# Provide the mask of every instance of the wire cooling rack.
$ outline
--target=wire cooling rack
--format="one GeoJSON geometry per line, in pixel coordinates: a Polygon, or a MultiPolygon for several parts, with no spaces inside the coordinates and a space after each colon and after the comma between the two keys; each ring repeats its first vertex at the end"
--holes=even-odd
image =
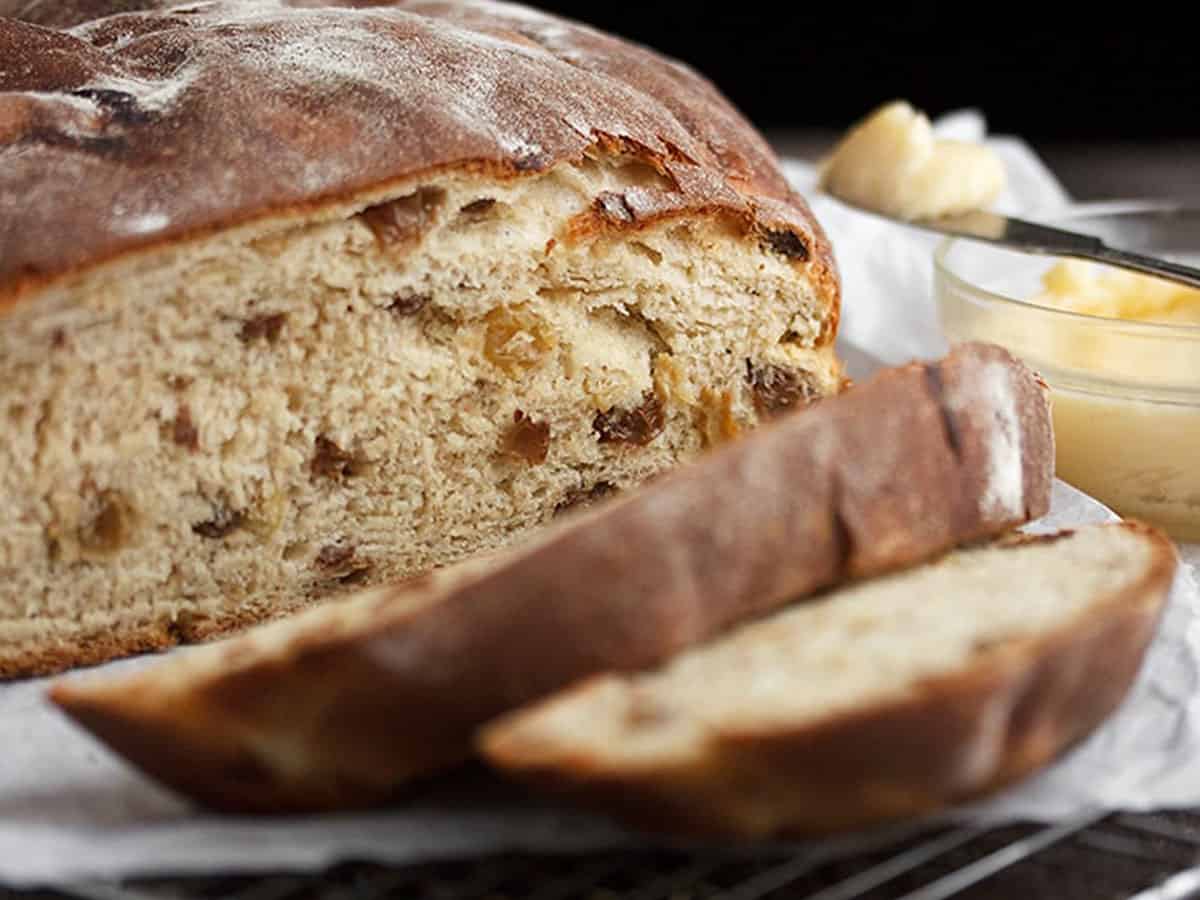
{"type": "Polygon", "coordinates": [[[1200,814],[1199,810],[1148,815],[1117,815],[1085,818],[1052,826],[1014,826],[991,830],[957,829],[933,830],[855,857],[826,862],[790,855],[777,847],[704,853],[664,852],[645,853],[611,852],[579,856],[518,855],[400,868],[361,863],[342,865],[322,874],[200,878],[81,884],[56,891],[0,892],[0,898],[59,900],[378,900],[397,897],[406,900],[945,900],[1189,900],[1200,897],[1200,814]]]}

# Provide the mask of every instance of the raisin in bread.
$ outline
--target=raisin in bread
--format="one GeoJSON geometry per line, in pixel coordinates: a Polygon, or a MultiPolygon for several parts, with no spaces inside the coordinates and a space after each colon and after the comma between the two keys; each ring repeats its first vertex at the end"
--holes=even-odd
{"type": "Polygon", "coordinates": [[[846,578],[864,577],[921,560],[961,542],[991,535],[1047,510],[1052,478],[1053,447],[1044,385],[1000,348],[967,344],[942,362],[895,369],[814,408],[792,414],[636,492],[579,515],[494,558],[473,560],[406,586],[377,589],[121,677],[84,677],[58,683],[52,696],[66,712],[152,776],[212,806],[241,811],[324,809],[379,802],[406,780],[467,758],[475,730],[487,720],[593,673],[646,667],[735,623],[846,578]]]}
{"type": "Polygon", "coordinates": [[[487,760],[509,773],[621,814],[637,824],[671,830],[757,836],[778,832],[820,834],[926,812],[989,791],[1029,774],[1087,735],[1118,705],[1134,678],[1156,625],[1176,565],[1173,547],[1160,534],[1135,524],[1117,524],[961,551],[923,567],[851,586],[771,616],[678,657],[654,672],[599,677],[488,727],[480,739],[487,760]]]}
{"type": "Polygon", "coordinates": [[[600,32],[518,6],[485,2],[252,0],[34,3],[0,0],[0,364],[5,432],[0,464],[0,676],[43,672],[222,632],[353,589],[413,575],[501,545],[576,503],[634,486],[784,410],[836,392],[842,380],[834,352],[839,287],[828,243],[802,199],[790,190],[765,142],[707,82],[684,66],[600,32]]]}

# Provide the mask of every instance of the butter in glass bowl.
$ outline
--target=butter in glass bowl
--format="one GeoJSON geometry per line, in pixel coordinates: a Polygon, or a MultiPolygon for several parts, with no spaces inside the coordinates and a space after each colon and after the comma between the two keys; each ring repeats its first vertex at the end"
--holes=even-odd
{"type": "MultiPolygon", "coordinates": [[[[985,340],[1004,345],[1040,372],[1051,388],[1057,448],[1057,475],[1125,515],[1158,524],[1180,540],[1200,541],[1200,291],[1096,264],[1039,258],[988,245],[952,240],[942,244],[935,256],[935,288],[943,329],[950,340],[985,340]]],[[[1112,244],[1187,262],[1200,258],[1200,210],[1150,204],[1112,204],[1077,208],[1049,223],[1100,236],[1112,244]]]]}

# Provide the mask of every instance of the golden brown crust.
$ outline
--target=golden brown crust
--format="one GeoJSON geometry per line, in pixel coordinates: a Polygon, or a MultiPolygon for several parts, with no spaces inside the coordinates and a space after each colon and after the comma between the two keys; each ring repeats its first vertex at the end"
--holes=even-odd
{"type": "Polygon", "coordinates": [[[167,650],[178,645],[208,641],[228,636],[301,608],[297,604],[293,607],[274,607],[260,610],[247,607],[223,611],[210,617],[183,622],[165,620],[157,622],[123,626],[120,630],[102,629],[40,643],[33,647],[5,647],[0,654],[0,681],[57,674],[72,669],[96,665],[127,656],[167,650]]]}
{"type": "MultiPolygon", "coordinates": [[[[1110,526],[1139,531],[1153,543],[1153,555],[1142,579],[1102,600],[1081,617],[1042,636],[985,648],[967,670],[925,682],[911,695],[790,731],[781,728],[713,735],[697,757],[672,770],[619,770],[582,752],[548,762],[535,743],[521,735],[520,719],[538,710],[518,712],[486,729],[480,743],[487,759],[507,773],[542,788],[616,814],[640,826],[676,832],[754,837],[777,832],[801,836],[821,835],[927,813],[994,791],[1039,769],[1092,732],[1118,706],[1132,684],[1151,641],[1174,574],[1177,556],[1167,538],[1137,522],[1110,526]]],[[[560,696],[587,689],[586,683],[560,696]]]]}
{"type": "Polygon", "coordinates": [[[177,640],[168,628],[158,625],[142,625],[116,633],[101,631],[49,645],[40,645],[34,650],[20,648],[7,650],[5,656],[0,659],[0,678],[5,680],[56,674],[73,668],[90,666],[124,656],[164,650],[177,644],[177,640]]]}
{"type": "Polygon", "coordinates": [[[627,195],[632,227],[669,216],[714,214],[729,217],[755,239],[774,238],[836,308],[838,287],[830,246],[803,200],[789,188],[765,142],[707,81],[681,64],[592,29],[514,5],[442,0],[329,0],[318,8],[306,0],[254,3],[220,0],[187,8],[165,0],[85,0],[48,4],[0,0],[0,58],[19,63],[0,68],[0,274],[0,311],[56,279],[120,257],[251,221],[305,214],[450,169],[482,171],[497,177],[522,177],[595,154],[623,155],[657,168],[669,187],[627,195]]]}
{"type": "MultiPolygon", "coordinates": [[[[842,396],[787,416],[640,490],[564,522],[528,544],[493,560],[320,609],[303,617],[123,678],[61,682],[51,696],[76,720],[156,778],[209,805],[241,812],[331,808],[378,802],[404,780],[458,761],[469,754],[474,729],[491,718],[597,671],[642,669],[735,623],[847,578],[871,575],[923,560],[958,543],[996,534],[1046,510],[1050,493],[1020,498],[1008,509],[984,503],[989,478],[979,459],[956,454],[941,423],[949,417],[964,434],[986,431],[998,411],[986,403],[950,409],[952,398],[930,392],[926,366],[916,364],[887,372],[842,396]]],[[[969,372],[1001,369],[1015,384],[1033,383],[1034,375],[1000,348],[966,344],[940,366],[970,382],[969,372]]],[[[1035,391],[1013,413],[1029,443],[1045,432],[1049,414],[1045,395],[1035,391]]]]}

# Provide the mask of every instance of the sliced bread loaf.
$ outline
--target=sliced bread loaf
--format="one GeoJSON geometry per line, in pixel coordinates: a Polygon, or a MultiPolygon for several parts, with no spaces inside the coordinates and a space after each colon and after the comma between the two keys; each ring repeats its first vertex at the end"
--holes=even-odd
{"type": "Polygon", "coordinates": [[[224,0],[187,4],[167,0],[0,0],[0,618],[0,677],[47,672],[209,636],[507,545],[589,491],[627,490],[784,410],[837,392],[839,287],[829,243],[761,137],[706,80],[671,60],[586,27],[512,4],[455,0],[224,0]]]}
{"type": "Polygon", "coordinates": [[[474,730],[489,719],[596,672],[645,668],[737,622],[844,579],[910,565],[959,543],[996,533],[1047,510],[1054,453],[1044,388],[1031,372],[998,347],[966,344],[941,363],[903,367],[756,432],[633,494],[567,520],[518,548],[402,586],[373,590],[224,644],[197,650],[125,678],[65,680],[52,696],[70,715],[151,774],[210,805],[239,810],[327,808],[378,801],[402,781],[468,757],[474,730]]]}
{"type": "Polygon", "coordinates": [[[1002,543],[957,553],[920,568],[854,585],[755,622],[645,674],[601,676],[485,728],[479,743],[486,758],[500,769],[655,828],[752,836],[780,832],[819,834],[917,814],[994,789],[1034,771],[1090,732],[1116,707],[1135,677],[1171,582],[1176,557],[1169,541],[1141,525],[1121,524],[1002,543]]]}

